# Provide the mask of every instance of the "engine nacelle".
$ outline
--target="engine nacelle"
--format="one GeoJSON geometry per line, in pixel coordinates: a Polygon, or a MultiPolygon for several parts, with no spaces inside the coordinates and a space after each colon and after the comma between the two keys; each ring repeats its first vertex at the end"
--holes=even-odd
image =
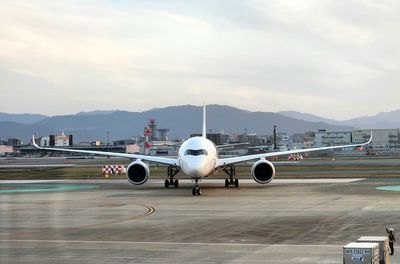
{"type": "Polygon", "coordinates": [[[139,160],[136,160],[136,161],[132,163],[128,166],[126,171],[128,179],[131,184],[138,185],[144,184],[148,179],[150,172],[149,168],[147,164],[139,160]]]}
{"type": "Polygon", "coordinates": [[[251,169],[251,174],[254,180],[258,183],[262,184],[266,184],[268,183],[274,178],[275,174],[275,169],[272,163],[266,160],[260,160],[253,164],[253,165],[251,169]]]}

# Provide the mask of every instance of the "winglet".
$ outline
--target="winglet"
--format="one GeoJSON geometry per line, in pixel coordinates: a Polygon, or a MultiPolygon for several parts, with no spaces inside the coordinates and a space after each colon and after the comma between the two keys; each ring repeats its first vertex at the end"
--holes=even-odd
{"type": "Polygon", "coordinates": [[[204,138],[206,138],[206,106],[204,102],[203,107],[203,121],[202,136],[204,138]]]}
{"type": "Polygon", "coordinates": [[[371,130],[370,135],[370,139],[364,144],[366,145],[370,144],[372,141],[373,137],[373,133],[371,130]]]}
{"type": "Polygon", "coordinates": [[[368,141],[364,143],[362,143],[358,146],[362,146],[367,145],[371,143],[373,138],[373,134],[371,130],[370,135],[370,137],[368,141]]]}
{"type": "Polygon", "coordinates": [[[36,143],[36,136],[37,135],[33,134],[32,139],[32,144],[35,146],[33,147],[40,148],[36,143]]]}

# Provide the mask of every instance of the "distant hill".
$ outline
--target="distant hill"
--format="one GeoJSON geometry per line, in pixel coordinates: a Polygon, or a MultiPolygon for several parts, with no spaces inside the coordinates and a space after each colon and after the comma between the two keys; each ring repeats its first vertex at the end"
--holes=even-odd
{"type": "Polygon", "coordinates": [[[400,110],[395,110],[397,111],[384,112],[376,114],[378,115],[370,116],[366,116],[343,121],[342,124],[353,124],[358,127],[363,128],[400,128],[400,110]]]}
{"type": "Polygon", "coordinates": [[[373,116],[365,116],[351,119],[342,121],[335,120],[333,119],[329,119],[306,113],[302,113],[294,111],[287,111],[277,112],[280,114],[294,118],[312,122],[322,122],[327,123],[332,125],[345,126],[350,126],[362,129],[371,129],[394,128],[400,128],[400,109],[395,111],[387,112],[383,112],[373,116]]]}
{"type": "Polygon", "coordinates": [[[102,110],[97,110],[93,111],[85,112],[80,112],[75,115],[94,115],[109,114],[116,112],[117,110],[104,111],[102,110]]]}
{"type": "Polygon", "coordinates": [[[16,114],[0,113],[0,122],[4,122],[8,121],[13,122],[24,124],[32,124],[42,120],[48,117],[48,116],[37,114],[16,114]]]}
{"type": "Polygon", "coordinates": [[[6,121],[4,122],[0,122],[0,139],[5,140],[9,138],[20,138],[22,139],[24,143],[29,143],[32,136],[33,132],[37,133],[39,135],[46,135],[53,134],[59,132],[56,129],[49,127],[36,124],[23,124],[12,122],[6,121]]]}
{"type": "MultiPolygon", "coordinates": [[[[0,139],[18,136],[24,139],[29,139],[34,131],[39,135],[46,135],[63,131],[73,134],[76,142],[88,140],[106,140],[107,131],[109,131],[111,140],[127,138],[143,134],[143,130],[149,119],[153,118],[158,121],[158,128],[169,128],[170,130],[168,134],[170,138],[186,138],[192,133],[200,133],[202,124],[202,106],[184,105],[161,108],[157,108],[142,112],[112,111],[96,111],[89,114],[78,114],[48,117],[29,126],[12,124],[0,123],[0,139]]],[[[226,133],[242,133],[246,128],[249,133],[256,133],[259,135],[272,134],[273,125],[277,125],[278,131],[292,133],[301,133],[305,131],[323,129],[327,129],[331,131],[344,130],[348,130],[352,127],[332,125],[322,122],[310,122],[289,117],[283,115],[278,113],[264,112],[252,112],[228,106],[220,105],[209,105],[207,108],[207,127],[216,133],[222,130],[226,133]]]]}
{"type": "Polygon", "coordinates": [[[333,119],[324,118],[319,116],[307,113],[303,113],[294,111],[281,111],[276,113],[280,114],[297,119],[298,119],[310,122],[322,122],[335,125],[344,125],[341,122],[333,119]]]}

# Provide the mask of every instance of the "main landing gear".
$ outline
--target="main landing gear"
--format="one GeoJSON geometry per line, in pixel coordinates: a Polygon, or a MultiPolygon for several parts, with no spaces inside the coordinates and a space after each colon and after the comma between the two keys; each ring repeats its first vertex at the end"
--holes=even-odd
{"type": "Polygon", "coordinates": [[[179,182],[176,178],[174,181],[174,177],[175,177],[178,172],[179,174],[180,169],[177,167],[170,165],[172,166],[168,166],[168,172],[167,170],[168,175],[168,179],[165,180],[165,188],[168,188],[170,185],[175,187],[176,188],[180,187],[179,186],[179,182]]]}
{"type": "Polygon", "coordinates": [[[229,165],[225,167],[224,166],[223,170],[229,177],[229,179],[225,179],[225,187],[229,187],[230,185],[234,185],[235,187],[239,187],[239,180],[237,178],[233,178],[235,177],[235,166],[233,165],[229,165]]]}
{"type": "Polygon", "coordinates": [[[197,196],[196,195],[200,196],[201,194],[201,190],[198,183],[200,179],[201,178],[193,178],[193,179],[195,182],[195,186],[192,190],[192,191],[193,196],[197,196]]]}

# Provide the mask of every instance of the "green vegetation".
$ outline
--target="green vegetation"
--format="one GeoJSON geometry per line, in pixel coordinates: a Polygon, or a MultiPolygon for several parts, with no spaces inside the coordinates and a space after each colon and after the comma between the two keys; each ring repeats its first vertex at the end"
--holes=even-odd
{"type": "MultiPolygon", "coordinates": [[[[300,178],[343,177],[400,177],[400,162],[391,164],[380,165],[375,163],[363,165],[353,164],[335,164],[334,162],[318,163],[318,165],[307,164],[307,162],[301,162],[299,163],[285,164],[275,163],[277,178],[300,178]]],[[[22,169],[0,169],[0,180],[31,179],[100,179],[105,177],[101,173],[101,165],[95,166],[89,163],[87,167],[46,168],[22,169]]],[[[162,179],[166,177],[167,168],[164,166],[158,166],[150,165],[151,174],[151,178],[162,179]]],[[[239,178],[251,178],[250,172],[251,166],[249,165],[236,166],[236,173],[239,178]]],[[[216,175],[210,175],[210,178],[226,178],[226,174],[220,169],[216,175]]],[[[126,178],[125,174],[121,175],[110,175],[110,178],[126,178]]],[[[177,177],[182,178],[183,174],[178,174],[177,177]]]]}

